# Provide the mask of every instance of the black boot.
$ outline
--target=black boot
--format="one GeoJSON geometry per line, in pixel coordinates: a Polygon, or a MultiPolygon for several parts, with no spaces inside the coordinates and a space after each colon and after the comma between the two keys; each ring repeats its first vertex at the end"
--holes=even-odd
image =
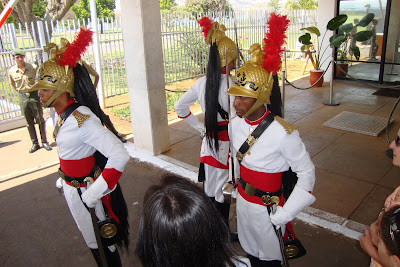
{"type": "Polygon", "coordinates": [[[248,259],[249,258],[252,267],[281,267],[282,265],[282,263],[280,261],[276,260],[270,261],[266,261],[260,260],[260,259],[249,254],[247,254],[248,259]]]}
{"type": "Polygon", "coordinates": [[[107,248],[105,248],[107,263],[109,267],[118,267],[122,266],[122,264],[121,259],[117,248],[114,252],[112,252],[107,248]]]}
{"type": "Polygon", "coordinates": [[[91,249],[92,254],[97,264],[97,266],[102,267],[102,264],[100,254],[98,249],[91,249]]]}
{"type": "Polygon", "coordinates": [[[40,147],[38,143],[35,127],[34,125],[28,125],[27,128],[33,145],[29,151],[29,153],[33,153],[39,149],[40,149],[40,147]]]}
{"type": "MultiPolygon", "coordinates": [[[[105,254],[107,262],[107,265],[110,267],[117,267],[122,266],[122,265],[119,253],[117,248],[114,252],[112,252],[107,248],[109,247],[105,247],[105,254]]],[[[103,265],[101,260],[100,253],[98,249],[91,249],[91,251],[96,262],[99,267],[102,267],[103,265]]]]}
{"type": "MultiPolygon", "coordinates": [[[[229,217],[230,207],[230,203],[224,202],[225,203],[220,203],[216,201],[214,203],[217,209],[223,218],[228,228],[229,228],[229,217]]],[[[234,232],[230,232],[230,238],[231,242],[237,242],[239,241],[238,236],[238,234],[234,232]]]]}
{"type": "Polygon", "coordinates": [[[47,141],[45,125],[44,121],[43,123],[39,124],[39,128],[42,142],[43,147],[48,151],[51,151],[52,149],[47,141]]]}

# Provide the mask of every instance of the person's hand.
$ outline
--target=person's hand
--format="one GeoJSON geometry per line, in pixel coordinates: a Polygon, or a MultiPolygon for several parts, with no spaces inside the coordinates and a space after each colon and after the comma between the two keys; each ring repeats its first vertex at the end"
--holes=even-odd
{"type": "Polygon", "coordinates": [[[84,192],[83,191],[82,197],[82,201],[90,208],[94,208],[99,200],[97,197],[98,196],[93,196],[91,189],[90,187],[89,189],[84,192]]]}
{"type": "Polygon", "coordinates": [[[362,248],[367,254],[373,258],[373,259],[378,261],[379,257],[378,250],[377,248],[372,241],[371,234],[368,228],[366,228],[364,233],[361,235],[360,240],[360,244],[362,248]]]}
{"type": "Polygon", "coordinates": [[[390,208],[391,207],[395,205],[400,205],[400,186],[394,190],[392,194],[391,194],[386,198],[384,206],[385,206],[385,210],[388,211],[390,208]]]}

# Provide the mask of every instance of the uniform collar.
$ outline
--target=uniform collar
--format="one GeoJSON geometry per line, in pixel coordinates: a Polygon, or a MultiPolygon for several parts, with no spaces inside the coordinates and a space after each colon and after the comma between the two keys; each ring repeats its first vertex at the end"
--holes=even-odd
{"type": "Polygon", "coordinates": [[[58,111],[57,114],[59,115],[70,105],[73,103],[75,103],[75,99],[72,97],[71,97],[68,102],[66,106],[64,108],[60,113],[58,111]]]}
{"type": "Polygon", "coordinates": [[[244,119],[246,123],[253,126],[253,125],[257,125],[261,123],[260,122],[271,112],[266,108],[266,112],[263,115],[263,116],[258,119],[254,121],[250,121],[246,118],[244,119]]]}
{"type": "MultiPolygon", "coordinates": [[[[30,69],[30,68],[29,64],[25,62],[25,71],[30,69]]],[[[18,67],[18,65],[16,65],[17,69],[17,73],[18,72],[24,73],[21,68],[18,67]]]]}

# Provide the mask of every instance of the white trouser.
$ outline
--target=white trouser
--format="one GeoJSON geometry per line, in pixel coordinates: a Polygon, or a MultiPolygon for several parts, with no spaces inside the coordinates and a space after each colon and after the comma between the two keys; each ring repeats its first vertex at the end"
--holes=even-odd
{"type": "Polygon", "coordinates": [[[205,175],[204,190],[207,196],[211,197],[215,197],[216,202],[224,203],[223,188],[223,187],[228,180],[229,173],[229,169],[221,169],[205,164],[204,165],[205,175]]]}
{"type": "MultiPolygon", "coordinates": [[[[252,203],[247,201],[239,194],[237,194],[237,202],[236,206],[237,210],[237,225],[239,241],[243,249],[249,254],[263,260],[268,261],[277,260],[282,261],[282,256],[280,250],[279,242],[273,225],[270,220],[267,207],[259,204],[252,203]]],[[[285,227],[282,228],[282,234],[285,230],[285,227]]]]}
{"type": "MultiPolygon", "coordinates": [[[[96,240],[93,226],[91,216],[89,212],[84,205],[80,197],[77,189],[67,184],[63,180],[63,190],[65,198],[71,213],[76,223],[78,228],[81,232],[86,243],[89,248],[93,249],[97,249],[98,247],[96,240]]],[[[105,214],[101,200],[96,203],[95,209],[96,215],[100,221],[105,219],[105,214]]],[[[114,245],[108,247],[112,253],[115,251],[116,247],[114,245]]],[[[81,188],[82,194],[86,189],[81,187],[81,188]]]]}

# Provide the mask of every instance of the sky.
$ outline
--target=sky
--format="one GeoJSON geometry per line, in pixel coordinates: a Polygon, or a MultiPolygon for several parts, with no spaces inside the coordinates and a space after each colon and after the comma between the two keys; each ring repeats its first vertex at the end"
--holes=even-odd
{"type": "MultiPolygon", "coordinates": [[[[253,6],[260,3],[266,3],[269,1],[267,0],[228,0],[231,5],[246,5],[253,6]]],[[[185,0],[176,0],[176,1],[178,4],[179,5],[184,5],[185,0]]]]}

